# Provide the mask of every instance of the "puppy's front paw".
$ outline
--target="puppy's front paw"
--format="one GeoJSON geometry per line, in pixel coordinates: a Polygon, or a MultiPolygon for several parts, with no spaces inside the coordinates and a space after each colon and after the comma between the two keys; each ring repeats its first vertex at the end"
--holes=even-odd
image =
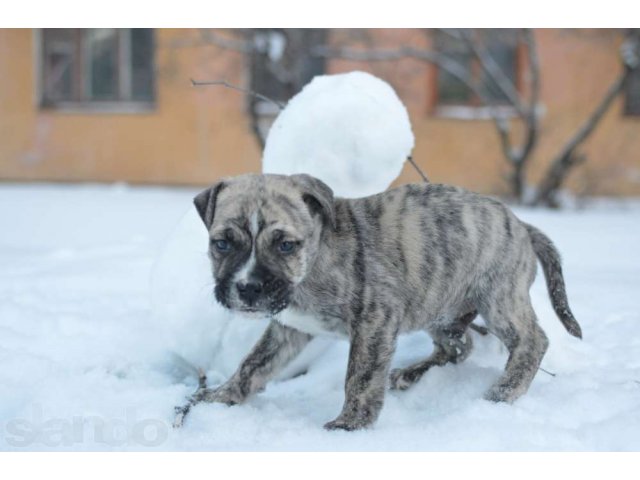
{"type": "Polygon", "coordinates": [[[484,399],[491,402],[498,403],[512,403],[517,397],[514,395],[512,387],[503,385],[494,385],[491,389],[484,394],[484,399]]]}
{"type": "Polygon", "coordinates": [[[200,390],[192,396],[192,401],[196,403],[204,402],[209,403],[223,403],[229,405],[233,405],[241,403],[245,400],[245,398],[238,389],[228,385],[224,385],[215,389],[207,388],[200,390]]]}
{"type": "Polygon", "coordinates": [[[352,431],[362,429],[368,427],[371,423],[363,420],[355,419],[348,419],[344,417],[340,416],[338,418],[325,424],[324,427],[327,430],[339,430],[352,431]]]}

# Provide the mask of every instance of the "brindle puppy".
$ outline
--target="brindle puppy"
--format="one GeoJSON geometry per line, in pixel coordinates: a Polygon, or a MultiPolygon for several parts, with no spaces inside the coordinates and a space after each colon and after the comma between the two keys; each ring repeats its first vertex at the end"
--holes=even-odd
{"type": "Polygon", "coordinates": [[[208,230],[216,298],[224,307],[241,312],[268,315],[273,321],[234,374],[221,388],[201,390],[192,401],[240,403],[265,387],[266,382],[301,351],[314,335],[331,334],[351,340],[342,413],[325,428],[352,430],[371,425],[381,413],[388,374],[393,389],[409,388],[432,366],[464,360],[473,346],[467,328],[477,311],[484,317],[490,331],[500,338],[510,352],[505,371],[485,395],[488,400],[512,402],[528,390],[549,343],[538,323],[528,293],[536,273],[536,258],[541,262],[555,311],[570,334],[581,338],[581,331],[568,306],[558,251],[541,231],[520,221],[499,201],[454,187],[434,184],[406,185],[371,197],[356,199],[334,199],[331,188],[312,176],[247,175],[221,181],[195,197],[195,205],[208,230]],[[430,358],[409,367],[388,372],[398,334],[421,329],[430,333],[436,347],[430,358]]]}

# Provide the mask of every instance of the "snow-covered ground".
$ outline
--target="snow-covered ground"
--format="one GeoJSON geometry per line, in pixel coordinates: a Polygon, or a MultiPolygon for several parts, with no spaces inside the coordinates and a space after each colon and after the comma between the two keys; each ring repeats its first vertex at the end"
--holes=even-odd
{"type": "MultiPolygon", "coordinates": [[[[585,336],[581,343],[563,330],[552,310],[540,275],[532,290],[534,305],[551,344],[542,366],[557,376],[539,372],[528,394],[511,406],[491,404],[480,397],[502,370],[507,354],[496,338],[475,336],[475,351],[465,363],[432,370],[413,388],[405,392],[388,392],[382,415],[373,429],[352,433],[323,431],[322,425],[336,416],[341,408],[348,344],[338,340],[316,360],[306,375],[268,385],[266,391],[241,406],[205,405],[195,407],[182,430],[172,430],[173,409],[195,388],[195,378],[186,378],[167,348],[166,332],[151,313],[149,278],[152,266],[171,230],[190,206],[193,190],[95,186],[21,185],[0,184],[0,450],[110,450],[114,449],[209,450],[639,450],[640,440],[640,202],[613,203],[579,211],[550,212],[518,209],[518,216],[548,232],[563,253],[569,297],[585,336]]],[[[420,333],[401,338],[394,365],[404,365],[423,357],[432,349],[428,338],[420,333]]],[[[214,383],[220,374],[208,372],[214,383]]]]}

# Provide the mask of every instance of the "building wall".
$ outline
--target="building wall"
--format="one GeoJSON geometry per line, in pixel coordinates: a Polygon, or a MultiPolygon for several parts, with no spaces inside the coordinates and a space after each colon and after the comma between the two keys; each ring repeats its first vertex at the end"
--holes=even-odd
{"type": "Polygon", "coordinates": [[[191,87],[190,78],[210,78],[229,67],[235,72],[228,81],[241,81],[237,72],[242,71],[240,61],[234,57],[222,59],[209,47],[189,47],[195,32],[161,29],[156,32],[157,50],[157,91],[156,110],[146,114],[69,113],[37,109],[34,46],[35,34],[29,29],[11,30],[0,29],[0,111],[0,177],[6,179],[35,180],[53,180],[124,181],[140,183],[206,183],[218,177],[259,169],[259,152],[249,130],[244,114],[244,98],[241,94],[217,87],[191,87]]]}
{"type": "MultiPolygon", "coordinates": [[[[497,133],[491,121],[450,119],[433,116],[435,68],[414,60],[405,59],[399,61],[370,63],[343,61],[333,61],[333,72],[346,71],[356,68],[369,70],[391,82],[409,109],[416,138],[414,157],[432,181],[457,184],[486,193],[507,193],[505,178],[510,171],[500,149],[497,133]]],[[[541,75],[541,128],[539,144],[530,162],[529,182],[535,184],[563,145],[594,109],[620,72],[619,49],[622,40],[619,33],[601,30],[537,29],[536,34],[541,75]]],[[[585,154],[586,162],[574,170],[569,178],[568,187],[578,194],[615,195],[640,195],[640,117],[624,117],[623,112],[623,98],[619,97],[580,151],[585,154]]],[[[400,44],[428,46],[424,33],[411,30],[383,30],[374,41],[376,48],[391,48],[400,44]]],[[[403,183],[420,179],[408,163],[396,183],[403,183]]],[[[514,131],[518,131],[518,124],[514,121],[514,131]]]]}
{"type": "MultiPolygon", "coordinates": [[[[90,181],[174,184],[207,184],[222,176],[260,170],[259,150],[248,125],[244,95],[221,87],[192,87],[189,79],[224,79],[243,86],[247,82],[242,55],[199,44],[195,30],[157,29],[157,95],[155,111],[146,114],[66,113],[37,109],[34,32],[28,29],[0,30],[0,180],[32,180],[90,181]]],[[[391,82],[409,109],[417,142],[413,156],[433,181],[458,184],[482,192],[505,193],[506,163],[501,154],[495,129],[490,121],[449,119],[433,116],[433,67],[414,60],[379,63],[363,63],[332,60],[329,65],[330,73],[358,69],[367,70],[391,82]]],[[[613,33],[586,31],[536,30],[542,74],[542,128],[540,144],[531,163],[531,182],[536,180],[570,134],[581,124],[619,72],[618,50],[621,38],[613,33]]],[[[578,194],[640,195],[640,117],[623,117],[620,98],[583,148],[588,160],[571,175],[569,186],[578,194]]],[[[426,36],[415,30],[376,30],[375,45],[392,47],[402,44],[426,45],[426,36]]],[[[420,179],[407,165],[396,184],[420,179]]],[[[351,32],[335,31],[334,40],[351,32]]]]}

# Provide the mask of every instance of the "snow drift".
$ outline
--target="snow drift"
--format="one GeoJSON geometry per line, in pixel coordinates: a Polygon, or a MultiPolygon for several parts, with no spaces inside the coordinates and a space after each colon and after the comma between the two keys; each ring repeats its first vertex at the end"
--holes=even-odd
{"type": "MultiPolygon", "coordinates": [[[[310,365],[307,375],[270,383],[265,391],[240,406],[202,405],[194,408],[182,430],[172,430],[173,408],[196,388],[196,380],[172,369],[179,364],[166,357],[166,344],[157,334],[164,326],[151,315],[147,279],[166,235],[175,227],[196,190],[0,184],[0,221],[7,226],[0,242],[0,450],[310,450],[639,450],[640,444],[640,315],[637,304],[640,271],[640,202],[581,211],[537,211],[517,209],[517,216],[547,232],[563,254],[569,300],[584,330],[584,342],[566,334],[550,305],[542,274],[531,289],[533,305],[551,344],[541,366],[557,376],[539,372],[528,393],[512,405],[498,405],[482,400],[482,395],[503,371],[507,352],[495,336],[474,337],[475,349],[464,363],[431,370],[408,392],[387,392],[382,414],[374,427],[362,432],[325,432],[321,425],[337,415],[342,406],[349,345],[337,339],[310,365]]],[[[433,350],[426,334],[401,335],[392,368],[405,366],[425,357],[433,350]]],[[[229,363],[245,353],[229,349],[229,363]]],[[[212,372],[211,384],[223,380],[212,372]]]]}

